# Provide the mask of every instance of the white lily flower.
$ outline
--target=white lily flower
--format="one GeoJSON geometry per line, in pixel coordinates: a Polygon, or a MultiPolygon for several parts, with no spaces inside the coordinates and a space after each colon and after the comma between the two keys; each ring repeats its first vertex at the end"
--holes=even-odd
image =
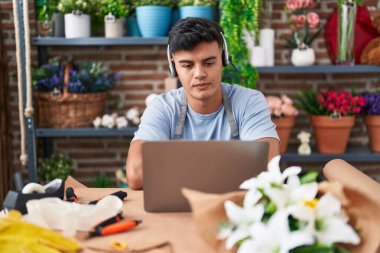
{"type": "Polygon", "coordinates": [[[360,242],[360,238],[349,224],[347,224],[347,217],[342,213],[340,201],[336,197],[329,193],[327,193],[318,201],[307,202],[303,205],[293,206],[289,211],[293,217],[302,221],[306,221],[308,223],[307,230],[313,234],[319,242],[329,246],[335,243],[348,243],[356,245],[360,242]]]}
{"type": "Polygon", "coordinates": [[[240,186],[241,189],[254,190],[261,189],[265,189],[269,187],[275,186],[279,186],[283,184],[286,178],[297,175],[301,172],[301,167],[295,166],[290,167],[284,170],[282,174],[280,169],[279,164],[281,156],[279,155],[271,159],[271,161],[268,164],[268,171],[261,172],[256,178],[252,178],[243,182],[240,186]]]}
{"type": "Polygon", "coordinates": [[[265,192],[270,199],[275,204],[277,209],[281,209],[285,208],[290,205],[302,203],[306,201],[311,201],[316,197],[318,190],[318,183],[314,182],[302,185],[298,177],[293,175],[288,177],[287,183],[281,187],[270,187],[265,189],[265,192]]]}
{"type": "Polygon", "coordinates": [[[301,231],[291,232],[289,228],[288,221],[288,213],[285,211],[277,211],[269,220],[268,224],[260,223],[256,223],[251,226],[250,231],[251,239],[244,241],[238,250],[238,253],[286,253],[290,251],[290,250],[299,246],[315,243],[311,234],[305,231],[301,231]]]}
{"type": "Polygon", "coordinates": [[[233,230],[228,234],[227,230],[223,231],[223,234],[219,234],[220,236],[227,235],[226,246],[227,249],[231,249],[237,242],[250,236],[250,227],[253,223],[261,221],[264,213],[264,206],[262,205],[251,206],[246,208],[242,208],[231,201],[225,201],[225,207],[226,213],[232,225],[238,229],[233,230]]]}

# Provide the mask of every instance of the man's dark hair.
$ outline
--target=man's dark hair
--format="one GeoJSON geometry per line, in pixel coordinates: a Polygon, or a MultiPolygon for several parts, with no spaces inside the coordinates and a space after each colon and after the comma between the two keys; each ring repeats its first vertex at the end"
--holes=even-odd
{"type": "Polygon", "coordinates": [[[170,53],[174,53],[181,50],[190,50],[194,49],[197,45],[203,42],[210,43],[216,41],[221,49],[223,46],[223,39],[221,33],[223,33],[222,29],[217,22],[208,19],[200,18],[186,18],[178,21],[174,27],[170,30],[169,35],[168,43],[170,48],[170,53]]]}

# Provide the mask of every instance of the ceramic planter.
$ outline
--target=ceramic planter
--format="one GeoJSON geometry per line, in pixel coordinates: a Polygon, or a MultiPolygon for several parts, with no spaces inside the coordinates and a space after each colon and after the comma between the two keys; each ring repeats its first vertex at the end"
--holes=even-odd
{"type": "Polygon", "coordinates": [[[367,127],[368,135],[370,143],[371,149],[372,151],[376,153],[380,153],[380,115],[367,115],[369,116],[365,116],[364,121],[367,127]]]}
{"type": "Polygon", "coordinates": [[[298,49],[293,49],[291,56],[291,61],[294,66],[309,66],[314,64],[315,62],[315,54],[313,49],[311,48],[306,48],[302,49],[296,48],[298,49]]]}
{"type": "Polygon", "coordinates": [[[189,17],[195,17],[204,18],[208,19],[213,20],[215,16],[215,11],[213,7],[211,6],[181,6],[179,9],[180,18],[183,19],[189,17]]]}
{"type": "Polygon", "coordinates": [[[313,127],[316,140],[317,144],[318,151],[323,154],[341,154],[345,152],[346,148],[349,138],[351,130],[354,125],[355,121],[355,116],[344,116],[338,119],[333,119],[329,116],[311,116],[311,122],[313,127]]]}
{"type": "Polygon", "coordinates": [[[60,13],[54,13],[52,18],[53,20],[53,33],[54,37],[65,37],[64,22],[64,14],[60,13]]]}
{"type": "Polygon", "coordinates": [[[90,37],[91,25],[91,20],[90,15],[84,14],[75,14],[69,13],[71,14],[65,14],[64,18],[65,20],[65,37],[68,38],[79,38],[90,37]]]}
{"type": "Polygon", "coordinates": [[[124,25],[125,19],[123,18],[115,19],[113,15],[109,15],[105,16],[105,37],[108,38],[116,38],[123,37],[124,31],[124,25]]]}
{"type": "Polygon", "coordinates": [[[282,154],[286,152],[292,128],[294,127],[295,121],[295,117],[293,116],[288,116],[290,117],[285,117],[272,119],[272,120],[276,125],[276,130],[279,136],[280,140],[280,153],[282,154]]]}
{"type": "Polygon", "coordinates": [[[168,35],[169,28],[171,21],[171,7],[165,6],[138,6],[136,9],[137,22],[141,32],[142,36],[147,38],[152,37],[160,37],[168,35]]]}

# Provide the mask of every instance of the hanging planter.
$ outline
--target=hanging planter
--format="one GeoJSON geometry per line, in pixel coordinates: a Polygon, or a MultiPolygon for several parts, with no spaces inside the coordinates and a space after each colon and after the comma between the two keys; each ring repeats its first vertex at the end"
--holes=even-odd
{"type": "Polygon", "coordinates": [[[68,38],[81,38],[90,37],[91,25],[91,20],[90,15],[84,14],[80,12],[76,12],[74,13],[66,14],[64,15],[65,23],[65,37],[68,38]]]}

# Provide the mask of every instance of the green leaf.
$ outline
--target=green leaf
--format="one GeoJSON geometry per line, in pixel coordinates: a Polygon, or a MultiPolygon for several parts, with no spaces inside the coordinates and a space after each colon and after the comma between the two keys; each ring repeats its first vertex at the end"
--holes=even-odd
{"type": "Polygon", "coordinates": [[[290,253],[334,253],[334,249],[331,247],[326,246],[322,245],[308,245],[306,246],[301,246],[291,250],[290,253]]]}
{"type": "Polygon", "coordinates": [[[338,245],[334,245],[334,251],[335,249],[334,253],[349,253],[351,252],[338,245]]]}
{"type": "Polygon", "coordinates": [[[317,171],[311,171],[307,172],[304,176],[303,174],[300,178],[301,184],[305,184],[315,182],[317,182],[317,179],[319,175],[319,172],[317,171]]]}

